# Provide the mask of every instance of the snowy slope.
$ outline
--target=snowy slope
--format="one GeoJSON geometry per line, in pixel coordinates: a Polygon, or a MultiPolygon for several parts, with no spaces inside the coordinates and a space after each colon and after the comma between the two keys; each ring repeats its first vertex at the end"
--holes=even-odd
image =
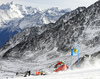
{"type": "Polygon", "coordinates": [[[90,70],[92,69],[84,70],[79,70],[69,71],[57,73],[49,74],[51,75],[41,76],[32,76],[28,77],[24,78],[26,77],[12,78],[8,78],[11,79],[35,79],[33,78],[38,79],[68,79],[66,78],[71,79],[100,79],[100,68],[96,68],[98,69],[94,69],[90,70]]]}
{"type": "MultiPolygon", "coordinates": [[[[33,62],[29,62],[25,61],[24,62],[19,60],[15,60],[9,61],[10,60],[3,61],[5,60],[0,60],[1,65],[0,68],[1,73],[0,71],[0,77],[2,77],[2,79],[8,78],[9,79],[35,79],[33,78],[38,79],[61,79],[65,78],[66,79],[66,78],[71,79],[99,79],[100,77],[100,65],[99,67],[100,63],[100,57],[99,59],[97,58],[93,58],[91,62],[90,60],[92,59],[87,58],[83,61],[84,62],[80,64],[83,65],[79,68],[70,69],[70,67],[68,70],[56,73],[52,71],[49,70],[51,69],[45,69],[45,72],[49,73],[47,74],[49,75],[44,75],[40,76],[42,75],[38,76],[32,75],[28,77],[29,76],[25,77],[22,77],[25,75],[25,71],[30,70],[31,70],[31,74],[35,74],[36,70],[38,70],[38,65],[39,65],[40,61],[39,63],[34,61],[34,64],[33,62]],[[20,74],[16,76],[16,74],[15,76],[16,72],[19,72],[20,74]],[[15,64],[17,65],[14,65],[15,64]]],[[[41,66],[39,66],[39,67],[43,67],[41,66]]]]}
{"type": "MultiPolygon", "coordinates": [[[[83,12],[80,8],[75,11],[74,12],[78,13],[75,15],[71,18],[68,19],[70,20],[65,20],[67,19],[65,18],[69,16],[65,14],[62,18],[59,18],[62,20],[58,20],[56,23],[49,25],[51,24],[44,25],[46,26],[55,27],[53,28],[42,31],[42,27],[39,29],[35,28],[36,32],[35,33],[33,28],[30,28],[30,30],[25,30],[22,32],[16,35],[7,42],[0,50],[0,56],[3,58],[14,59],[27,60],[41,62],[41,65],[44,65],[44,63],[47,64],[43,61],[48,61],[48,63],[50,62],[49,66],[48,66],[45,68],[53,67],[56,62],[60,60],[61,60],[67,63],[66,64],[70,65],[70,61],[69,63],[70,57],[70,48],[71,44],[76,45],[80,44],[80,57],[83,57],[85,53],[86,54],[92,54],[96,52],[100,51],[100,45],[99,47],[100,42],[99,29],[98,27],[100,26],[99,23],[100,19],[99,17],[100,13],[99,12],[100,8],[98,7],[100,3],[100,1],[99,1],[87,8],[83,8],[83,12]],[[39,30],[43,32],[40,33],[39,35],[39,30]],[[79,12],[76,11],[80,10],[79,11],[79,12]],[[92,36],[94,37],[91,37],[92,36]],[[55,61],[52,61],[53,60],[55,61]]],[[[77,57],[73,57],[73,64],[77,59],[77,57]]],[[[71,14],[73,13],[72,11],[71,14]]],[[[41,67],[40,69],[42,69],[41,67]]],[[[70,13],[69,14],[70,16],[70,13]]],[[[52,68],[51,69],[52,71],[52,68]]]]}
{"type": "MultiPolygon", "coordinates": [[[[89,55],[93,54],[97,52],[97,54],[95,55],[91,55],[95,58],[100,58],[100,32],[99,34],[100,26],[100,7],[100,1],[97,1],[97,2],[87,8],[83,8],[83,12],[79,7],[79,12],[75,11],[74,12],[76,12],[76,16],[74,13],[73,17],[67,19],[68,15],[66,14],[62,17],[55,23],[43,25],[44,27],[49,26],[53,28],[48,28],[44,30],[43,29],[45,28],[39,27],[41,29],[38,29],[35,27],[30,28],[25,30],[24,31],[17,34],[8,41],[0,50],[1,54],[0,52],[1,59],[9,59],[9,61],[14,60],[12,64],[15,62],[18,64],[17,61],[20,60],[19,67],[21,67],[24,65],[23,70],[20,70],[23,72],[29,68],[31,68],[33,72],[37,70],[41,70],[48,71],[52,72],[54,70],[54,66],[57,61],[64,61],[69,67],[70,65],[70,51],[71,45],[72,43],[75,47],[76,46],[79,44],[80,55],[80,63],[82,63],[83,64],[79,66],[81,67],[85,67],[86,68],[87,66],[90,67],[92,63],[92,71],[91,69],[87,70],[90,72],[84,71],[75,71],[70,72],[77,75],[75,76],[73,75],[71,78],[71,74],[69,76],[65,75],[64,76],[65,79],[65,77],[69,77],[69,79],[75,77],[77,77],[78,78],[83,75],[86,75],[86,76],[87,77],[83,76],[83,79],[88,78],[94,78],[94,77],[91,72],[93,71],[95,75],[95,77],[99,78],[98,73],[99,73],[100,67],[98,67],[97,66],[100,64],[100,61],[98,60],[94,60],[89,62],[88,60],[83,62],[81,58],[86,54],[90,54],[89,55]],[[88,76],[86,74],[85,72],[87,72],[87,74],[91,74],[92,75],[88,76]],[[93,67],[96,67],[98,68],[97,69],[93,69],[93,67]],[[96,62],[98,63],[99,61],[99,64],[96,64],[96,62]],[[95,74],[96,72],[97,74],[95,74]],[[29,64],[30,63],[32,64],[29,64]],[[80,74],[81,73],[83,74],[80,74]]],[[[18,71],[19,68],[16,70],[13,69],[15,68],[11,66],[13,65],[7,66],[9,63],[3,67],[8,67],[7,69],[8,71],[11,67],[13,71],[18,71]]],[[[74,65],[77,60],[77,56],[76,56],[72,58],[73,60],[72,64],[73,63],[74,65]]],[[[60,73],[58,73],[57,76],[55,74],[54,78],[58,78],[58,75],[60,75],[60,73]]],[[[70,71],[66,72],[62,73],[65,74],[69,74],[70,71]]],[[[48,79],[51,78],[53,78],[48,75],[47,76],[48,79]]],[[[37,79],[40,78],[45,78],[41,76],[40,77],[36,77],[37,79]]],[[[63,78],[61,75],[60,79],[62,79],[63,78]]],[[[73,12],[72,10],[71,14],[73,14],[73,12]]],[[[50,75],[53,76],[53,74],[50,75]]],[[[70,15],[70,13],[68,14],[70,15]]]]}

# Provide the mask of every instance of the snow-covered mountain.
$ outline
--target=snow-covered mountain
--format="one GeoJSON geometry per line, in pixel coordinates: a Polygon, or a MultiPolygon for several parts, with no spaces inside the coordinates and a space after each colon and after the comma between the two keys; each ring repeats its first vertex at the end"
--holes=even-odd
{"type": "Polygon", "coordinates": [[[59,18],[60,17],[66,13],[71,11],[69,9],[61,10],[56,7],[53,8],[47,9],[48,10],[39,11],[36,13],[32,15],[27,15],[23,18],[20,20],[19,20],[18,24],[20,22],[19,26],[21,29],[34,26],[40,26],[44,24],[52,23],[56,23],[54,22],[57,21],[59,18]]]}
{"type": "MultiPolygon", "coordinates": [[[[70,56],[71,50],[71,44],[73,44],[76,48],[79,44],[79,50],[80,62],[78,63],[83,63],[82,66],[83,67],[87,66],[90,67],[89,63],[86,63],[85,66],[83,66],[84,62],[82,61],[87,59],[82,56],[91,55],[91,57],[93,57],[90,62],[93,63],[95,63],[94,59],[99,59],[99,66],[100,64],[100,32],[100,0],[86,8],[82,7],[70,12],[70,13],[64,15],[60,18],[54,23],[47,24],[40,27],[34,27],[28,28],[19,33],[15,35],[4,45],[0,48],[0,52],[1,60],[4,58],[6,59],[10,59],[8,63],[7,62],[3,63],[5,61],[0,61],[3,65],[3,68],[0,69],[7,69],[8,71],[10,70],[15,72],[19,71],[19,70],[23,72],[27,70],[29,68],[32,72],[41,69],[45,71],[46,69],[53,72],[54,66],[57,62],[58,61],[63,61],[69,66],[70,66],[70,62],[71,54],[70,56]],[[12,66],[11,64],[15,64],[16,62],[17,64],[16,66],[12,66]],[[72,17],[69,17],[70,16],[72,17]]],[[[73,56],[73,60],[72,62],[73,64],[78,61],[76,60],[78,59],[77,56],[73,56]]],[[[89,76],[89,78],[95,78],[90,76],[89,76]]],[[[83,79],[85,79],[88,77],[83,77],[83,79]]],[[[58,76],[54,77],[55,78],[59,77],[58,76]]],[[[92,64],[93,66],[94,68],[94,64],[92,64]]],[[[70,77],[68,78],[72,78],[72,79],[74,78],[70,77]]],[[[83,76],[85,74],[84,72],[83,76]]],[[[68,76],[67,74],[66,78],[68,76]]],[[[98,71],[98,69],[96,70],[98,71]]],[[[98,73],[100,72],[96,72],[98,73]]],[[[61,78],[60,76],[59,78],[61,78]]],[[[77,78],[79,78],[78,76],[77,78]]],[[[38,77],[37,79],[39,79],[38,77]]],[[[100,70],[100,67],[99,68],[100,70]]]]}
{"type": "Polygon", "coordinates": [[[16,4],[15,5],[12,1],[11,3],[3,4],[0,6],[0,38],[1,36],[0,41],[1,39],[0,44],[0,48],[7,40],[8,42],[8,39],[17,33],[21,31],[26,28],[36,26],[40,26],[44,24],[53,23],[58,20],[58,18],[62,16],[64,14],[71,11],[70,9],[59,9],[56,7],[44,10],[42,10],[38,8],[27,7],[22,5],[16,4]]]}
{"type": "MultiPolygon", "coordinates": [[[[3,29],[5,25],[6,28],[7,23],[11,20],[22,18],[22,20],[20,21],[27,19],[29,20],[30,23],[32,21],[33,25],[36,25],[34,26],[39,25],[47,24],[51,22],[56,22],[54,21],[58,20],[59,17],[66,13],[72,11],[69,9],[60,9],[56,7],[50,8],[51,9],[42,10],[38,8],[28,7],[22,5],[16,4],[15,5],[12,1],[11,3],[3,4],[0,6],[0,18],[1,16],[0,20],[1,18],[0,23],[3,24],[3,23],[5,24],[1,26],[0,24],[1,29],[2,27],[3,29]],[[37,20],[39,20],[40,18],[41,22],[42,23],[37,22],[37,20]],[[34,20],[35,22],[38,24],[34,24],[34,20]],[[33,19],[33,21],[31,20],[33,19]]],[[[24,26],[23,27],[24,29],[24,26]]]]}
{"type": "MultiPolygon", "coordinates": [[[[12,0],[12,2],[6,4],[2,4],[0,7],[0,28],[4,28],[5,25],[6,27],[6,25],[10,20],[14,20],[18,19],[18,20],[22,18],[26,15],[30,14],[31,15],[35,14],[37,12],[43,11],[38,8],[27,7],[22,5],[16,4],[15,5],[12,0]]],[[[7,27],[8,27],[9,26],[7,26],[7,27]]]]}
{"type": "Polygon", "coordinates": [[[8,23],[10,21],[8,20],[19,19],[23,17],[23,15],[22,14],[15,5],[11,2],[12,3],[2,4],[0,7],[0,28],[5,28],[2,26],[4,23],[8,23]]]}
{"type": "MultiPolygon", "coordinates": [[[[47,64],[52,61],[52,62],[52,64],[49,64],[49,67],[54,66],[52,65],[60,59],[62,60],[66,60],[66,62],[69,66],[70,62],[69,63],[70,58],[70,48],[71,44],[76,45],[80,44],[80,57],[81,57],[85,54],[91,54],[100,51],[99,47],[100,49],[99,42],[100,44],[99,35],[99,30],[100,23],[99,25],[100,17],[99,19],[100,14],[100,10],[99,5],[100,7],[100,1],[97,1],[97,2],[87,8],[80,8],[75,10],[80,10],[80,12],[75,12],[78,13],[68,20],[65,18],[69,16],[66,14],[55,23],[50,25],[52,26],[50,27],[54,27],[53,28],[46,30],[40,33],[37,32],[39,31],[37,28],[36,32],[34,32],[34,28],[27,29],[22,32],[18,34],[17,34],[6,43],[0,50],[1,54],[0,56],[4,58],[12,58],[17,59],[28,60],[40,62],[44,63],[44,61],[48,62],[47,64]],[[55,60],[53,61],[51,60],[55,60]]],[[[72,62],[75,62],[77,60],[75,56],[73,59],[74,61],[72,62]]],[[[51,24],[48,24],[44,26],[48,26],[51,24]]],[[[73,12],[71,12],[71,14],[69,13],[70,16],[73,12]]]]}
{"type": "MultiPolygon", "coordinates": [[[[42,10],[39,8],[27,7],[22,5],[16,4],[15,5],[12,1],[11,3],[3,4],[0,6],[0,28],[3,28],[7,26],[8,27],[7,23],[11,20],[12,21],[13,20],[23,18],[20,20],[22,23],[23,19],[25,23],[27,20],[28,19],[30,23],[32,20],[33,25],[36,25],[34,26],[38,25],[49,24],[47,23],[53,22],[53,23],[57,20],[58,20],[59,17],[66,13],[71,11],[71,9],[67,8],[69,9],[60,9],[56,7],[50,8],[51,9],[42,10]],[[38,21],[40,22],[37,22],[38,21]],[[34,24],[35,23],[37,24],[34,24]]],[[[24,25],[23,28],[25,28],[24,25]]],[[[22,27],[21,24],[20,26],[22,27]]]]}
{"type": "MultiPolygon", "coordinates": [[[[52,23],[46,24],[40,27],[35,27],[29,28],[24,30],[23,32],[19,33],[9,40],[10,41],[6,43],[5,46],[4,45],[1,49],[1,52],[3,49],[3,51],[8,50],[13,47],[20,43],[20,42],[27,41],[28,38],[30,37],[31,38],[38,35],[42,34],[44,31],[49,30],[52,28],[52,29],[59,25],[59,23],[63,23],[60,21],[63,19],[60,18],[56,23],[52,23]],[[25,39],[26,39],[26,40],[25,41],[25,39]],[[5,48],[6,46],[6,49],[5,48]],[[5,49],[5,50],[4,50],[4,49],[5,49]]],[[[81,10],[85,10],[87,8],[83,7],[81,7],[77,8],[77,9],[65,14],[64,16],[68,17],[69,19],[81,12],[79,8],[81,8],[81,10]]]]}

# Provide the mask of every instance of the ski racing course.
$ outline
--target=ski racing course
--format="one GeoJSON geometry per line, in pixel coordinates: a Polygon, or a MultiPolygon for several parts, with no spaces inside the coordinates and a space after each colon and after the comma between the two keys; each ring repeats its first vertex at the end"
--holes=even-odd
{"type": "MultiPolygon", "coordinates": [[[[98,69],[92,69],[82,70],[84,69],[80,70],[82,69],[79,70],[75,70],[71,71],[73,70],[64,71],[56,73],[53,73],[48,75],[42,76],[44,75],[40,76],[36,76],[22,77],[18,77],[13,79],[100,79],[100,68],[96,68],[98,69]]],[[[11,79],[12,79],[12,78],[11,77],[11,79]]]]}
{"type": "Polygon", "coordinates": [[[42,75],[36,76],[30,75],[32,76],[23,77],[9,78],[10,79],[100,79],[100,58],[99,60],[97,59],[96,59],[94,64],[91,64],[88,60],[84,62],[86,63],[84,64],[83,65],[81,68],[77,68],[71,69],[69,68],[68,70],[64,71],[49,73],[47,74],[49,75],[42,75]]]}

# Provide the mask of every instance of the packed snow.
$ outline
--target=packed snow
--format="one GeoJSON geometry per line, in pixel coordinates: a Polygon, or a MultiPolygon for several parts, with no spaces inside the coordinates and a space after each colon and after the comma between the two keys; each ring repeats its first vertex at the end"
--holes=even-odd
{"type": "MultiPolygon", "coordinates": [[[[58,73],[52,71],[51,68],[47,68],[47,66],[50,66],[47,64],[53,63],[56,59],[54,61],[54,59],[50,61],[51,60],[46,60],[48,61],[43,63],[42,61],[37,62],[35,61],[29,61],[13,60],[13,58],[11,62],[11,60],[0,60],[0,78],[5,79],[68,79],[66,78],[71,79],[100,79],[100,59],[96,58],[93,58],[91,62],[91,58],[86,58],[82,64],[81,64],[79,68],[78,67],[74,67],[72,70],[69,64],[69,69],[65,71],[56,72],[58,73]],[[47,71],[47,75],[43,75],[37,76],[33,75],[25,77],[24,78],[25,73],[27,70],[31,70],[31,74],[35,74],[37,70],[40,70],[42,68],[46,73],[47,71]],[[21,74],[16,75],[16,72],[18,72],[21,74]]],[[[60,56],[59,59],[61,59],[60,56]]],[[[53,68],[52,68],[53,70],[55,69],[53,68]]],[[[70,59],[69,62],[70,64],[70,59]]],[[[55,48],[54,50],[56,50],[55,48]]]]}
{"type": "Polygon", "coordinates": [[[95,57],[94,61],[94,65],[93,62],[91,65],[91,61],[90,63],[89,59],[85,59],[87,60],[83,63],[85,64],[81,64],[83,65],[79,68],[70,69],[70,67],[68,70],[59,72],[58,73],[54,72],[48,72],[48,74],[46,75],[35,76],[33,75],[25,77],[22,76],[24,75],[21,75],[15,76],[15,73],[11,73],[11,72],[7,74],[6,73],[8,72],[4,71],[6,72],[3,71],[2,70],[0,75],[3,74],[7,77],[3,78],[2,77],[4,76],[1,76],[2,79],[100,79],[100,59],[96,59],[95,57]]]}
{"type": "Polygon", "coordinates": [[[70,69],[70,71],[55,73],[53,73],[49,75],[43,76],[32,76],[28,77],[24,78],[26,77],[14,78],[15,79],[100,79],[100,69],[94,69],[92,70],[77,70],[71,71],[70,69]]]}

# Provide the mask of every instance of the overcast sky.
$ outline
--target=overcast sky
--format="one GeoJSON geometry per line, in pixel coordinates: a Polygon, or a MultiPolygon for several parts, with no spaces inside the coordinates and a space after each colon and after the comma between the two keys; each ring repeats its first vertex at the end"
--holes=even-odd
{"type": "Polygon", "coordinates": [[[78,7],[83,6],[87,7],[92,4],[96,2],[97,1],[99,0],[0,0],[0,5],[3,4],[7,4],[5,3],[13,1],[15,5],[16,3],[19,4],[26,5],[27,6],[38,7],[42,9],[45,9],[53,7],[59,7],[60,9],[71,8],[72,10],[77,8],[78,7]]]}

